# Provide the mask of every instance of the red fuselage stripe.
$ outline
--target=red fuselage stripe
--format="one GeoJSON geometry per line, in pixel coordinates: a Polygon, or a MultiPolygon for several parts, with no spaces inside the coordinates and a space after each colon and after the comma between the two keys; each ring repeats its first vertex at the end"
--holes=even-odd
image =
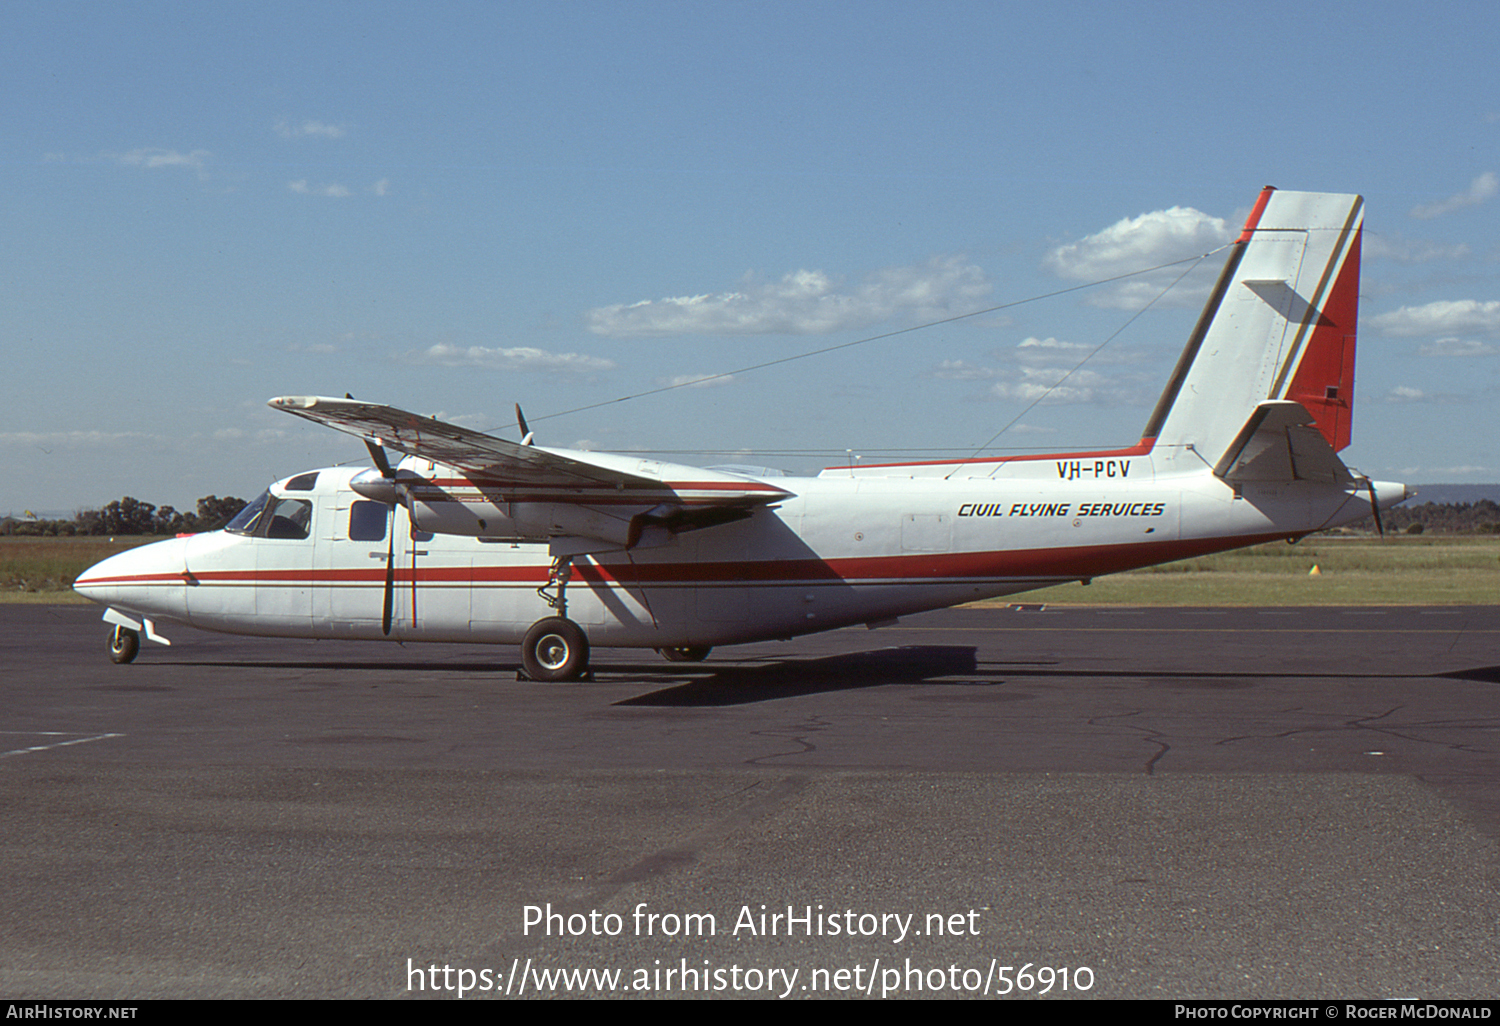
{"type": "MultiPolygon", "coordinates": [[[[790,585],[815,582],[853,584],[955,581],[986,581],[1039,578],[1089,578],[1278,539],[1282,533],[1224,538],[995,552],[915,554],[857,558],[665,563],[591,562],[574,565],[574,580],[595,584],[674,586],[790,585]]],[[[384,565],[358,569],[296,569],[193,572],[199,585],[311,586],[384,582],[384,565]]],[[[547,581],[548,567],[539,564],[527,566],[417,566],[416,581],[447,586],[540,583],[547,581]]],[[[128,575],[78,580],[79,586],[182,586],[186,583],[181,572],[128,575]]],[[[413,568],[397,564],[395,574],[397,581],[412,582],[413,568]]]]}

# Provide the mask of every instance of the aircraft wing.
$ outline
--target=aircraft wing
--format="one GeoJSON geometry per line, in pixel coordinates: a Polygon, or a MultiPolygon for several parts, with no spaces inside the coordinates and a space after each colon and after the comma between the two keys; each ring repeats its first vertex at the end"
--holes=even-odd
{"type": "Polygon", "coordinates": [[[732,505],[742,507],[778,501],[791,493],[768,484],[735,475],[612,454],[563,451],[521,444],[389,406],[360,400],[310,396],[284,396],[267,402],[274,408],[356,436],[370,443],[460,470],[478,487],[509,492],[519,488],[561,502],[588,502],[606,492],[615,503],[634,495],[642,501],[686,501],[696,506],[732,505]]]}
{"type": "Polygon", "coordinates": [[[535,484],[625,487],[660,487],[661,480],[585,462],[381,404],[357,400],[322,397],[288,396],[271,399],[268,405],[387,448],[486,477],[496,477],[520,484],[535,484]]]}

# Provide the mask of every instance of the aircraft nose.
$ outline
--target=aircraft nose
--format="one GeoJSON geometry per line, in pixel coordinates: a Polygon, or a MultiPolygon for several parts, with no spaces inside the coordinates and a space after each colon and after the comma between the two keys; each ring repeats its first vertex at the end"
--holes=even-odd
{"type": "Polygon", "coordinates": [[[74,590],[93,601],[145,614],[182,617],[184,610],[184,591],[186,579],[185,540],[175,538],[142,546],[114,555],[88,568],[74,582],[74,590]]]}

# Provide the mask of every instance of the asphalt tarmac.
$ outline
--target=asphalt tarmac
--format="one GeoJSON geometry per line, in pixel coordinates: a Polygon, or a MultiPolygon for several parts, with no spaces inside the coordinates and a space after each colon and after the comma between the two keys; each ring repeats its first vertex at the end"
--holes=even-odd
{"type": "Polygon", "coordinates": [[[0,996],[11,998],[311,997],[682,996],[1050,996],[1186,998],[1482,998],[1500,994],[1500,609],[1493,607],[1318,609],[983,609],[927,614],[893,626],[722,650],[702,664],[667,664],[648,652],[596,651],[592,682],[553,686],[517,681],[514,649],[245,639],[167,628],[172,648],[147,644],[133,666],[111,665],[97,608],[0,605],[0,996]]]}

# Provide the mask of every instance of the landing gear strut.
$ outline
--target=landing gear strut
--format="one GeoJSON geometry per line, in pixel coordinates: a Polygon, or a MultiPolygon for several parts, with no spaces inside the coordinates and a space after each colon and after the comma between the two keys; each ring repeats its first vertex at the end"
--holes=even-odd
{"type": "Polygon", "coordinates": [[[109,652],[112,662],[119,664],[128,664],[135,659],[139,651],[140,643],[139,634],[134,630],[117,625],[109,635],[109,652]]]}
{"type": "Polygon", "coordinates": [[[566,587],[572,573],[572,556],[558,556],[553,559],[547,583],[542,587],[537,589],[537,594],[552,608],[556,610],[559,617],[566,618],[566,587]],[[550,594],[547,589],[556,587],[556,595],[550,594]]]}
{"type": "Polygon", "coordinates": [[[567,617],[566,588],[572,573],[572,556],[558,556],[553,559],[547,583],[536,592],[558,615],[543,619],[532,625],[524,637],[522,645],[522,661],[525,673],[533,680],[545,682],[576,680],[587,671],[589,659],[589,643],[583,630],[567,617]],[[555,594],[548,591],[554,587],[555,594]]]}

